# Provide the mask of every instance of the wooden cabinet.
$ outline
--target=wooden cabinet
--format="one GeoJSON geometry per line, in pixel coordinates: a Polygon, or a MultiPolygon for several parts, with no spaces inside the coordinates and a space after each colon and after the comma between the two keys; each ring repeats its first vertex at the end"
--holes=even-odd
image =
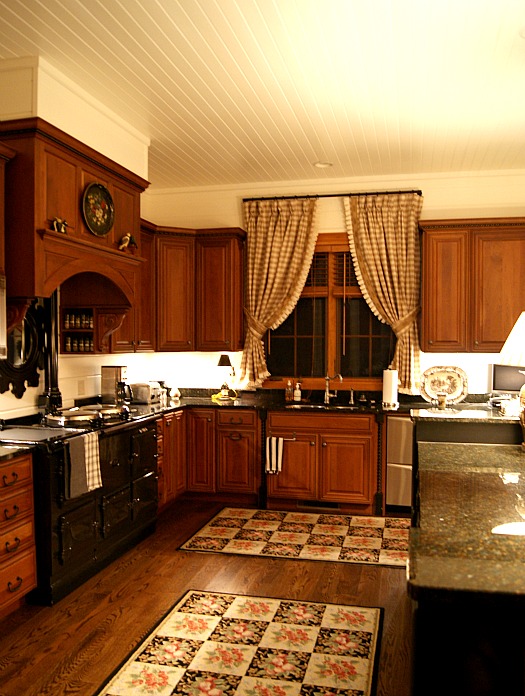
{"type": "Polygon", "coordinates": [[[151,226],[143,223],[141,227],[138,250],[138,254],[144,261],[141,267],[141,278],[139,292],[134,304],[124,318],[121,327],[111,335],[111,352],[116,353],[146,352],[155,350],[155,252],[154,247],[155,239],[151,226]]]}
{"type": "Polygon", "coordinates": [[[157,421],[158,435],[157,443],[159,478],[159,508],[162,509],[186,491],[187,483],[186,460],[186,424],[185,411],[181,410],[167,413],[157,421]]]}
{"type": "Polygon", "coordinates": [[[237,228],[230,228],[210,230],[188,230],[173,228],[157,228],[156,268],[157,284],[157,351],[232,351],[242,349],[244,340],[243,306],[244,278],[243,259],[245,232],[237,228]]]}
{"type": "Polygon", "coordinates": [[[224,230],[220,234],[215,230],[200,230],[196,240],[196,349],[204,351],[234,351],[242,349],[244,337],[243,326],[243,245],[245,234],[242,230],[224,230]]]}
{"type": "Polygon", "coordinates": [[[260,485],[259,456],[260,435],[258,426],[259,420],[256,410],[231,408],[217,411],[217,492],[256,494],[260,485]]]}
{"type": "Polygon", "coordinates": [[[187,487],[188,491],[214,493],[216,488],[215,445],[215,408],[196,408],[188,410],[186,414],[187,420],[187,487]]]}
{"type": "Polygon", "coordinates": [[[283,437],[283,470],[277,474],[267,474],[268,505],[278,507],[282,500],[318,502],[321,507],[323,503],[337,503],[343,508],[367,514],[373,514],[375,496],[378,491],[377,477],[378,430],[374,415],[364,414],[349,414],[341,415],[304,413],[300,415],[281,412],[269,412],[267,436],[283,437]]]}
{"type": "Polygon", "coordinates": [[[80,272],[93,272],[110,278],[122,291],[129,303],[133,304],[138,287],[141,261],[126,250],[119,250],[119,242],[124,235],[131,234],[138,238],[140,221],[140,194],[148,186],[148,182],[38,117],[0,122],[0,141],[18,154],[6,165],[6,264],[8,297],[47,297],[67,279],[80,272]],[[82,211],[83,196],[87,185],[95,182],[105,185],[112,196],[115,209],[115,223],[106,235],[95,235],[86,226],[82,211]],[[57,226],[54,220],[67,221],[67,226],[57,226]]]}
{"type": "Polygon", "coordinates": [[[158,235],[156,242],[156,265],[157,285],[156,296],[157,318],[157,351],[190,351],[195,349],[194,268],[194,237],[190,230],[158,235]]]}
{"type": "Polygon", "coordinates": [[[525,258],[525,218],[495,218],[493,219],[429,221],[421,222],[422,238],[422,282],[421,347],[424,352],[499,352],[512,327],[523,309],[523,298],[525,294],[525,275],[522,271],[522,263],[525,258]]]}
{"type": "Polygon", "coordinates": [[[0,521],[0,616],[19,606],[25,595],[36,586],[36,567],[34,521],[32,463],[31,454],[24,454],[7,460],[0,462],[0,504],[3,511],[0,521]]]}

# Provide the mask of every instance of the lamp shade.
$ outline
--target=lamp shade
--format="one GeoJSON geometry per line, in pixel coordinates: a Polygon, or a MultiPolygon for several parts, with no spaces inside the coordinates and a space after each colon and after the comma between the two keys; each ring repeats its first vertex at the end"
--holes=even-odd
{"type": "Polygon", "coordinates": [[[229,356],[226,354],[221,354],[219,359],[218,366],[223,367],[232,367],[231,362],[229,356]]]}
{"type": "Polygon", "coordinates": [[[503,365],[525,366],[525,310],[520,315],[506,340],[500,353],[499,363],[503,365]]]}

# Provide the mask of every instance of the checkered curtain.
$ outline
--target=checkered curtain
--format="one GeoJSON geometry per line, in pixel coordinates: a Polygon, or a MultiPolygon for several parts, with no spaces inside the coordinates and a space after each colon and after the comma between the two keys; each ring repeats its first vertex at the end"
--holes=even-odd
{"type": "Polygon", "coordinates": [[[317,235],[315,228],[315,215],[317,199],[312,198],[244,201],[244,215],[247,234],[247,261],[245,311],[247,330],[241,365],[241,379],[248,377],[248,388],[258,387],[270,375],[267,368],[262,338],[268,329],[275,329],[287,318],[294,308],[304,287],[313,257],[317,235]]]}
{"type": "Polygon", "coordinates": [[[419,393],[420,379],[420,349],[417,322],[420,305],[420,245],[418,224],[423,202],[422,196],[415,193],[405,194],[371,195],[344,197],[345,216],[350,248],[359,285],[364,297],[374,314],[383,322],[391,326],[397,338],[395,353],[389,368],[398,370],[400,393],[412,394],[419,393]]]}

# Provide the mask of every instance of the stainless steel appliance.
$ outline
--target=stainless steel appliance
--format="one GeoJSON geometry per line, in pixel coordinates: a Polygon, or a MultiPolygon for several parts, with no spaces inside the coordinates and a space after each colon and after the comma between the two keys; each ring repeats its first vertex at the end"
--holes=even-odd
{"type": "Polygon", "coordinates": [[[122,389],[121,385],[126,383],[127,377],[127,366],[101,366],[101,386],[102,402],[113,404],[122,402],[119,400],[122,389]]]}
{"type": "Polygon", "coordinates": [[[148,383],[141,383],[131,384],[131,389],[133,397],[132,399],[134,403],[141,403],[143,404],[156,403],[160,402],[162,391],[163,391],[159,384],[154,382],[150,382],[148,383]]]}
{"type": "Polygon", "coordinates": [[[395,415],[388,415],[387,420],[387,461],[386,484],[386,505],[406,507],[410,507],[412,499],[412,471],[413,449],[413,422],[409,416],[395,415]]]}

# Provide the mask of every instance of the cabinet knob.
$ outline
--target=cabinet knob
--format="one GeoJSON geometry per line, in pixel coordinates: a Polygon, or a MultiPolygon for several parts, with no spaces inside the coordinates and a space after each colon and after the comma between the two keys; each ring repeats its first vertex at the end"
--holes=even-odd
{"type": "Polygon", "coordinates": [[[315,441],[310,441],[310,445],[313,446],[315,446],[315,441]]]}
{"type": "Polygon", "coordinates": [[[326,441],[325,443],[324,441],[322,444],[322,447],[326,447],[327,445],[326,441]]]}

